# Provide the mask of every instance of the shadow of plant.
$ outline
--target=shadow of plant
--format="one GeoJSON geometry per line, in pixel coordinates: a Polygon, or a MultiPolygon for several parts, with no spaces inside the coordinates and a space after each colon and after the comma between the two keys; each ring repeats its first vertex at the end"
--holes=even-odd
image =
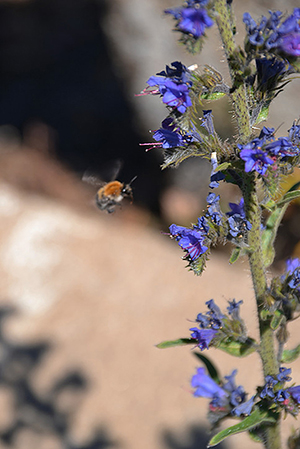
{"type": "MultiPolygon", "coordinates": [[[[169,430],[163,431],[161,437],[163,441],[164,446],[169,449],[206,449],[211,436],[205,428],[200,426],[192,425],[186,429],[182,429],[181,436],[177,431],[176,433],[169,430]]],[[[225,442],[218,445],[218,449],[229,449],[225,442]]]]}
{"type": "Polygon", "coordinates": [[[43,395],[34,390],[33,377],[42,360],[50,350],[51,346],[48,342],[42,342],[35,344],[17,344],[6,337],[4,325],[9,317],[17,312],[11,307],[1,307],[0,309],[0,390],[9,392],[11,405],[11,418],[8,425],[0,430],[0,440],[9,447],[40,449],[51,447],[51,449],[103,449],[117,445],[108,438],[106,429],[99,427],[84,444],[77,444],[72,435],[72,420],[74,412],[78,410],[81,401],[88,385],[88,380],[79,370],[75,370],[63,376],[52,384],[48,389],[47,394],[43,395]]]}

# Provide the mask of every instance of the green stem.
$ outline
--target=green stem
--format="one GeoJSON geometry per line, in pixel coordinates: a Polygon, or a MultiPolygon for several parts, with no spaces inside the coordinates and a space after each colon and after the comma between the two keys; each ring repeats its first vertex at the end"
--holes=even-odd
{"type": "Polygon", "coordinates": [[[236,118],[240,143],[247,142],[251,134],[248,105],[247,104],[246,88],[245,88],[243,72],[238,50],[236,47],[233,34],[231,17],[225,0],[215,0],[215,10],[217,14],[216,20],[227,60],[232,83],[231,96],[236,118]]]}
{"type": "MultiPolygon", "coordinates": [[[[265,297],[267,288],[267,284],[262,254],[261,235],[261,212],[257,195],[257,177],[254,173],[245,174],[243,192],[246,216],[252,226],[248,236],[249,252],[249,261],[256,300],[259,324],[260,336],[260,347],[259,351],[263,367],[264,376],[271,375],[276,376],[279,370],[274,343],[274,335],[269,321],[263,321],[260,316],[260,311],[265,302],[265,297]]],[[[239,59],[239,53],[234,41],[230,18],[228,11],[226,0],[215,0],[216,19],[228,64],[230,74],[232,82],[232,87],[231,92],[238,129],[240,142],[244,143],[248,142],[251,135],[251,131],[245,84],[243,80],[243,75],[242,64],[239,59]]],[[[265,428],[265,447],[268,449],[281,449],[280,430],[280,422],[279,420],[272,426],[265,428]]]]}

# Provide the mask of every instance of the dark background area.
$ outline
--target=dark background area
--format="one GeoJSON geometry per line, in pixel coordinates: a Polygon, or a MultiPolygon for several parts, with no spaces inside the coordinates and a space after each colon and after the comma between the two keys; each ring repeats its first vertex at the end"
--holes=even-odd
{"type": "Polygon", "coordinates": [[[0,126],[9,124],[17,128],[24,138],[29,127],[36,122],[42,122],[52,128],[56,157],[69,167],[77,172],[80,177],[87,168],[101,173],[101,169],[109,161],[124,160],[121,176],[127,183],[137,174],[135,199],[153,211],[158,212],[157,196],[161,186],[161,177],[158,160],[154,153],[147,154],[139,147],[142,137],[136,130],[134,123],[134,113],[124,91],[126,87],[116,75],[111,62],[106,38],[100,26],[106,20],[107,8],[106,2],[101,0],[38,0],[26,2],[7,2],[0,4],[0,126]]]}

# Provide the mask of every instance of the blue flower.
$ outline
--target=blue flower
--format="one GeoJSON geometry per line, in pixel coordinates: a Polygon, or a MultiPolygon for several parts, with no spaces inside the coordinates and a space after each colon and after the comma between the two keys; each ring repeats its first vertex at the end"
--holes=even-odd
{"type": "Polygon", "coordinates": [[[259,146],[257,141],[260,139],[254,139],[253,141],[245,145],[237,145],[241,150],[239,155],[241,159],[245,160],[245,172],[256,171],[260,174],[264,175],[269,165],[272,165],[274,162],[259,146]]]}
{"type": "Polygon", "coordinates": [[[265,384],[263,389],[260,394],[260,397],[263,398],[274,399],[275,396],[274,387],[278,382],[279,381],[272,376],[269,375],[265,377],[265,384]]]}
{"type": "Polygon", "coordinates": [[[159,72],[157,76],[153,76],[148,79],[147,84],[151,87],[158,87],[154,90],[144,90],[141,95],[148,94],[158,94],[162,95],[162,101],[168,106],[178,110],[180,113],[184,113],[188,107],[189,107],[193,104],[189,95],[189,90],[192,85],[187,68],[180,62],[176,61],[171,64],[175,68],[166,67],[166,71],[159,72]]]}
{"type": "Polygon", "coordinates": [[[288,136],[291,142],[295,145],[299,146],[300,144],[300,125],[295,122],[294,122],[292,126],[288,131],[289,132],[289,136],[288,136]]]}
{"type": "Polygon", "coordinates": [[[219,202],[220,196],[215,196],[217,195],[212,192],[210,192],[207,197],[208,208],[207,211],[208,216],[210,216],[212,220],[215,224],[220,225],[222,220],[222,214],[220,210],[219,202]]]}
{"type": "Polygon", "coordinates": [[[300,56],[300,32],[295,32],[290,34],[289,34],[282,37],[278,45],[279,50],[291,56],[298,57],[300,56]]]}
{"type": "Polygon", "coordinates": [[[264,126],[261,131],[259,137],[259,139],[268,141],[269,140],[274,140],[274,135],[275,129],[273,128],[266,127],[264,126]]]}
{"type": "Polygon", "coordinates": [[[216,188],[220,185],[219,184],[220,181],[225,179],[225,175],[220,171],[216,171],[218,166],[218,164],[216,154],[214,151],[211,155],[212,172],[211,173],[210,182],[209,186],[211,189],[216,188]]]}
{"type": "Polygon", "coordinates": [[[201,367],[197,369],[197,373],[192,378],[191,382],[191,386],[196,389],[193,396],[200,397],[210,398],[212,399],[217,397],[224,402],[226,402],[227,393],[210,377],[205,373],[205,369],[201,367]]]}
{"type": "Polygon", "coordinates": [[[229,229],[228,231],[231,237],[235,238],[235,237],[244,235],[247,230],[251,230],[252,226],[250,222],[246,218],[244,207],[244,200],[242,197],[239,204],[229,203],[231,210],[225,214],[229,217],[228,219],[229,229]]]}
{"type": "Polygon", "coordinates": [[[220,308],[216,305],[213,299],[212,299],[208,301],[207,300],[206,304],[208,308],[208,313],[207,311],[205,315],[201,313],[200,312],[197,316],[196,321],[200,323],[200,327],[203,329],[212,329],[217,330],[221,328],[222,326],[222,320],[226,317],[221,312],[220,308]]]}
{"type": "Polygon", "coordinates": [[[280,404],[281,403],[285,401],[290,397],[290,393],[286,390],[281,389],[277,391],[276,394],[274,401],[280,404]]]}
{"type": "Polygon", "coordinates": [[[214,126],[212,118],[213,118],[212,114],[212,110],[203,110],[203,117],[201,121],[201,126],[203,126],[205,128],[209,135],[214,135],[215,133],[214,126]]]}
{"type": "Polygon", "coordinates": [[[160,128],[154,132],[153,137],[155,140],[159,142],[159,145],[155,144],[153,146],[158,146],[165,149],[170,148],[186,146],[196,141],[200,141],[201,137],[197,133],[193,132],[189,134],[184,133],[179,127],[176,128],[173,122],[172,118],[168,117],[162,122],[162,128],[160,128]]]}
{"type": "MultiPolygon", "coordinates": [[[[258,84],[260,88],[265,88],[262,90],[266,90],[269,88],[275,87],[279,77],[283,76],[288,70],[287,66],[284,62],[273,57],[272,59],[264,58],[256,59],[257,75],[258,80],[258,84]]],[[[273,131],[274,133],[274,129],[272,127],[273,131]]],[[[261,136],[258,137],[261,138],[261,136]]]]}
{"type": "Polygon", "coordinates": [[[187,251],[192,261],[196,260],[202,254],[209,249],[203,243],[204,238],[202,234],[198,231],[179,226],[173,224],[169,227],[171,236],[175,237],[178,243],[181,248],[187,251]]]}
{"type": "Polygon", "coordinates": [[[261,47],[268,51],[273,50],[286,54],[287,56],[298,57],[300,56],[300,27],[299,23],[300,15],[300,8],[294,8],[293,14],[289,15],[281,24],[280,22],[282,15],[281,11],[271,12],[271,10],[269,19],[263,16],[259,23],[256,23],[252,18],[249,13],[245,13],[243,18],[248,34],[248,41],[254,46],[261,47]]]}
{"type": "Polygon", "coordinates": [[[209,230],[209,226],[205,217],[204,216],[200,216],[202,217],[199,217],[196,225],[194,225],[194,229],[199,231],[206,235],[208,234],[209,230]]]}
{"type": "Polygon", "coordinates": [[[300,259],[298,258],[294,258],[286,261],[286,272],[290,279],[288,283],[288,286],[293,289],[298,289],[300,286],[300,259]]]}
{"type": "Polygon", "coordinates": [[[229,305],[227,308],[229,316],[230,315],[232,315],[232,318],[235,320],[240,320],[239,312],[240,310],[240,305],[243,304],[243,301],[241,300],[237,302],[236,301],[234,298],[232,301],[228,301],[229,305]]]}
{"type": "Polygon", "coordinates": [[[225,315],[221,313],[221,312],[220,308],[216,305],[213,299],[212,299],[208,301],[207,300],[206,304],[209,310],[208,314],[210,317],[210,324],[213,329],[217,329],[221,328],[222,324],[222,321],[225,317],[225,315]]]}
{"type": "Polygon", "coordinates": [[[291,387],[286,390],[290,393],[290,394],[294,400],[297,404],[300,404],[300,385],[292,387],[291,387]]]}
{"type": "Polygon", "coordinates": [[[294,147],[293,146],[292,142],[286,137],[279,137],[278,139],[273,141],[273,142],[268,143],[264,148],[264,150],[268,152],[274,154],[272,155],[283,157],[296,155],[299,150],[294,147]]]}
{"type": "Polygon", "coordinates": [[[197,340],[198,342],[198,347],[199,347],[201,351],[205,349],[208,349],[210,343],[214,337],[217,332],[216,330],[211,329],[207,329],[191,328],[190,331],[192,331],[191,337],[197,340]]]}
{"type": "Polygon", "coordinates": [[[288,375],[291,374],[291,368],[287,368],[281,367],[280,366],[279,373],[277,376],[277,380],[280,382],[287,382],[291,380],[291,377],[288,375]]]}
{"type": "Polygon", "coordinates": [[[205,34],[205,29],[212,26],[214,22],[210,17],[207,12],[205,8],[199,8],[199,5],[203,5],[207,2],[189,2],[188,7],[183,7],[165,10],[164,13],[173,15],[177,22],[176,27],[181,31],[188,34],[192,35],[196,40],[205,34]]]}
{"type": "Polygon", "coordinates": [[[238,417],[239,417],[242,415],[246,416],[250,415],[252,409],[254,404],[255,396],[253,396],[247,401],[242,403],[237,406],[232,410],[232,414],[238,417]]]}

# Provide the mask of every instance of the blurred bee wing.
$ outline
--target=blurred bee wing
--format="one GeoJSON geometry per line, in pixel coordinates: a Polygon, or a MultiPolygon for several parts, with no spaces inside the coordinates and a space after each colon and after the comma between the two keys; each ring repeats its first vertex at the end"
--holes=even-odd
{"type": "Polygon", "coordinates": [[[88,170],[84,172],[82,179],[85,182],[96,187],[99,187],[103,185],[105,183],[97,175],[88,170]]]}
{"type": "Polygon", "coordinates": [[[94,170],[88,169],[84,172],[82,179],[85,182],[98,187],[103,185],[107,182],[112,181],[116,179],[123,165],[123,161],[120,159],[115,159],[117,160],[112,160],[105,163],[101,165],[100,169],[95,172],[94,170]]]}
{"type": "Polygon", "coordinates": [[[102,170],[105,177],[108,181],[116,180],[117,177],[120,172],[123,165],[123,161],[120,159],[115,159],[117,160],[112,160],[108,162],[104,165],[102,170]]]}

